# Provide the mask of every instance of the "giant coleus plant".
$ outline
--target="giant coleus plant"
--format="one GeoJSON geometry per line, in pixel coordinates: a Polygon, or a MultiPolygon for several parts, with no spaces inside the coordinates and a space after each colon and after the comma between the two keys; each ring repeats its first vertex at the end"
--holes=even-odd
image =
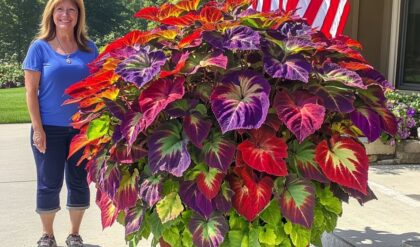
{"type": "Polygon", "coordinates": [[[88,179],[97,185],[97,204],[101,208],[103,227],[108,227],[118,220],[126,228],[126,240],[135,245],[143,238],[149,238],[153,233],[153,242],[178,246],[306,246],[310,243],[319,244],[322,232],[333,230],[341,213],[341,202],[351,196],[363,203],[375,197],[368,186],[368,160],[365,150],[357,138],[364,135],[372,142],[384,132],[394,135],[397,129],[395,118],[386,107],[384,93],[389,87],[388,82],[360,55],[361,44],[345,36],[329,39],[309,26],[292,12],[258,13],[249,8],[250,2],[246,0],[207,1],[185,0],[142,9],[134,16],[159,23],[158,27],[148,31],[133,31],[107,45],[96,60],[90,64],[91,76],[67,89],[71,99],[66,103],[78,103],[81,109],[73,117],[73,126],[81,131],[72,142],[70,155],[84,147],[83,160],[87,160],[88,179]]]}

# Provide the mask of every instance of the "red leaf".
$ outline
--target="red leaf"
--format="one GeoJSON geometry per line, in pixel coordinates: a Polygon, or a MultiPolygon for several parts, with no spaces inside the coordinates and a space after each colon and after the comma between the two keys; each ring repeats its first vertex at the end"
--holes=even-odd
{"type": "Polygon", "coordinates": [[[144,19],[148,20],[157,21],[157,17],[159,12],[159,8],[153,6],[151,7],[147,7],[140,10],[134,15],[135,17],[144,19]]]}
{"type": "Polygon", "coordinates": [[[223,182],[224,174],[217,169],[215,168],[210,168],[208,172],[202,172],[198,175],[197,180],[197,185],[199,189],[208,200],[212,200],[218,193],[220,189],[222,182],[223,182]]]}
{"type": "Polygon", "coordinates": [[[111,200],[106,194],[106,193],[101,192],[98,188],[96,198],[96,203],[100,209],[101,211],[101,220],[103,229],[104,229],[111,226],[115,221],[117,216],[118,216],[118,211],[114,205],[113,204],[111,200]]]}
{"type": "Polygon", "coordinates": [[[193,25],[194,22],[199,19],[199,18],[200,17],[193,13],[189,13],[185,15],[178,17],[169,17],[162,20],[161,21],[162,24],[185,27],[193,25]]]}
{"type": "Polygon", "coordinates": [[[203,30],[199,29],[189,35],[180,40],[178,47],[181,49],[187,47],[195,47],[201,44],[202,42],[202,34],[203,30]]]}
{"type": "Polygon", "coordinates": [[[178,2],[176,5],[177,8],[181,9],[186,11],[197,10],[200,2],[200,0],[185,0],[178,2]]]}
{"type": "Polygon", "coordinates": [[[319,104],[319,98],[303,91],[297,91],[295,94],[294,100],[284,89],[276,94],[274,102],[274,106],[280,119],[295,136],[300,142],[320,128],[324,120],[325,112],[325,107],[319,104]]]}
{"type": "Polygon", "coordinates": [[[202,22],[209,23],[214,23],[223,20],[223,15],[221,11],[217,8],[213,7],[209,7],[207,6],[203,8],[202,9],[200,13],[200,19],[202,22]]]}
{"type": "Polygon", "coordinates": [[[234,177],[230,180],[230,184],[232,189],[235,193],[232,199],[232,202],[234,207],[240,215],[244,216],[248,221],[254,220],[265,208],[271,200],[272,192],[273,182],[271,178],[267,176],[262,179],[258,182],[254,181],[251,177],[252,175],[252,171],[246,171],[246,169],[242,169],[242,178],[238,177],[234,177]]]}
{"type": "Polygon", "coordinates": [[[186,61],[189,57],[189,52],[184,52],[186,53],[182,54],[174,70],[170,71],[162,71],[160,75],[160,78],[164,78],[169,76],[172,75],[178,74],[185,66],[186,61]]]}
{"type": "Polygon", "coordinates": [[[243,159],[246,164],[256,170],[267,173],[271,175],[280,176],[284,176],[288,174],[287,167],[284,158],[287,158],[287,145],[282,139],[275,136],[275,132],[268,127],[264,127],[252,131],[252,137],[238,145],[238,149],[241,153],[243,159]]]}
{"type": "Polygon", "coordinates": [[[79,99],[90,96],[112,84],[112,79],[114,75],[114,72],[110,71],[106,71],[108,72],[95,74],[91,76],[90,76],[83,80],[72,85],[66,89],[64,93],[70,95],[72,98],[79,99]]]}
{"type": "Polygon", "coordinates": [[[89,140],[86,133],[82,131],[81,132],[81,133],[73,137],[72,141],[70,145],[70,148],[68,157],[70,157],[73,155],[78,151],[84,147],[88,144],[96,140],[89,140]]]}
{"type": "Polygon", "coordinates": [[[185,79],[183,77],[179,77],[173,80],[169,79],[159,79],[152,82],[150,86],[141,93],[139,100],[140,109],[146,122],[145,129],[150,125],[161,111],[166,108],[168,104],[178,99],[181,99],[185,93],[184,84],[185,79]]]}
{"type": "Polygon", "coordinates": [[[362,145],[350,138],[337,136],[333,136],[329,143],[325,140],[318,144],[315,153],[315,160],[320,166],[323,172],[330,180],[346,187],[354,189],[366,194],[369,161],[365,149],[362,145]]]}

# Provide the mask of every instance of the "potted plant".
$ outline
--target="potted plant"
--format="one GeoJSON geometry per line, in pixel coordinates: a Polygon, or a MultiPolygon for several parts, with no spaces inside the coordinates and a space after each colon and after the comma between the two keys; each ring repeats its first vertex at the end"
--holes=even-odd
{"type": "Polygon", "coordinates": [[[249,8],[249,0],[212,1],[186,0],[174,4],[166,3],[159,7],[148,7],[139,11],[135,16],[160,23],[155,29],[147,31],[133,31],[109,44],[91,65],[92,76],[66,89],[71,98],[67,103],[78,103],[81,109],[73,118],[73,126],[82,130],[72,143],[70,155],[84,147],[83,159],[87,159],[88,178],[97,185],[97,203],[101,209],[103,228],[111,225],[117,220],[126,227],[126,241],[133,245],[153,234],[153,243],[174,246],[307,246],[311,243],[320,244],[320,236],[325,231],[332,232],[342,211],[341,203],[351,196],[363,203],[374,196],[367,184],[368,160],[364,147],[356,138],[363,134],[372,142],[384,131],[392,135],[397,131],[395,118],[387,108],[383,90],[389,87],[387,81],[367,63],[360,53],[361,44],[347,37],[329,38],[308,26],[305,21],[291,13],[257,13],[249,8]]]}

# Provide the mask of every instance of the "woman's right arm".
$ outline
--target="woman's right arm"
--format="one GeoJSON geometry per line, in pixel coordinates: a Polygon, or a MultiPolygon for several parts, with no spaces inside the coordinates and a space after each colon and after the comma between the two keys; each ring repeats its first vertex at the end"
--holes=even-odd
{"type": "Polygon", "coordinates": [[[40,110],[38,96],[38,91],[40,82],[41,72],[29,70],[25,70],[24,74],[25,76],[26,99],[29,113],[31,120],[33,131],[34,131],[33,138],[34,145],[41,153],[45,153],[46,149],[46,138],[45,133],[43,128],[40,114],[40,110]]]}

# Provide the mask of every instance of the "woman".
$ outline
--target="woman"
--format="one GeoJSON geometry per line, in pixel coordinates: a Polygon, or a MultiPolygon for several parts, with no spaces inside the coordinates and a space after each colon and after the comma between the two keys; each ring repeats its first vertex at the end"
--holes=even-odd
{"type": "Polygon", "coordinates": [[[71,224],[70,233],[65,243],[70,247],[83,247],[83,241],[79,234],[79,230],[85,209],[89,208],[90,196],[84,165],[79,166],[75,165],[81,156],[81,152],[67,159],[70,143],[77,130],[70,127],[71,117],[78,110],[76,105],[61,106],[68,97],[63,93],[66,88],[90,75],[87,65],[99,55],[95,44],[87,39],[85,20],[85,10],[83,0],[49,0],[45,7],[39,33],[35,40],[30,46],[22,67],[25,72],[25,83],[27,99],[27,103],[32,124],[31,135],[31,142],[37,170],[37,196],[36,211],[40,216],[43,228],[43,234],[38,243],[38,247],[46,247],[57,246],[54,236],[53,223],[56,213],[60,208],[59,194],[63,183],[64,173],[68,190],[67,201],[71,224]]]}

